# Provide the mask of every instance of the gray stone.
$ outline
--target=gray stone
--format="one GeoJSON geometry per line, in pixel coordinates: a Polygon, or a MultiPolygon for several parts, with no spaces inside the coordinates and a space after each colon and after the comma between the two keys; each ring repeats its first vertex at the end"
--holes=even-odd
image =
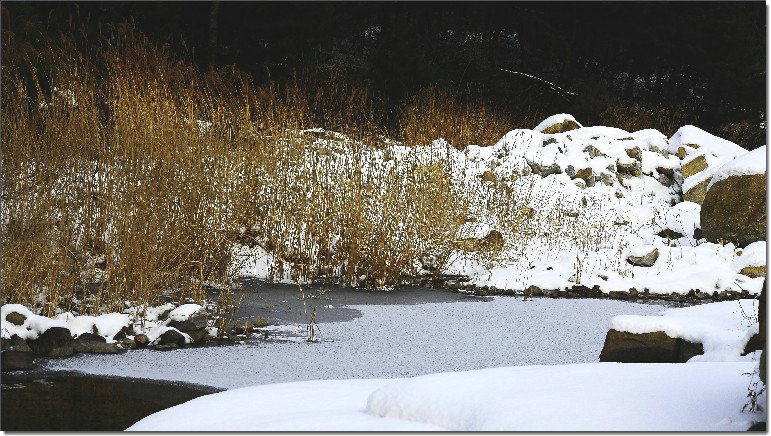
{"type": "Polygon", "coordinates": [[[134,341],[139,349],[147,346],[149,342],[149,338],[144,334],[141,333],[136,335],[135,334],[134,341]]]}
{"type": "Polygon", "coordinates": [[[168,326],[185,333],[203,329],[207,327],[208,319],[208,315],[204,309],[200,309],[200,310],[191,315],[185,321],[169,321],[168,326]]]}
{"type": "Polygon", "coordinates": [[[115,343],[107,343],[104,337],[90,333],[84,333],[76,338],[73,345],[75,351],[81,353],[110,354],[118,353],[123,350],[115,343]]]}
{"type": "Polygon", "coordinates": [[[548,166],[541,166],[539,163],[528,161],[527,162],[533,174],[539,175],[543,177],[547,177],[549,175],[555,174],[559,174],[561,171],[560,167],[555,163],[548,166]]]}
{"type": "Polygon", "coordinates": [[[173,346],[180,347],[184,346],[185,342],[185,338],[179,331],[173,330],[168,330],[161,334],[155,342],[156,348],[160,346],[173,346]]]}
{"type": "Polygon", "coordinates": [[[35,355],[50,357],[64,357],[74,354],[74,341],[69,330],[62,327],[51,327],[40,335],[36,340],[29,341],[29,345],[35,355]]]}
{"type": "Polygon", "coordinates": [[[645,267],[649,267],[653,265],[657,259],[659,255],[658,249],[654,248],[652,251],[642,256],[629,256],[627,259],[628,262],[633,265],[645,267]]]}

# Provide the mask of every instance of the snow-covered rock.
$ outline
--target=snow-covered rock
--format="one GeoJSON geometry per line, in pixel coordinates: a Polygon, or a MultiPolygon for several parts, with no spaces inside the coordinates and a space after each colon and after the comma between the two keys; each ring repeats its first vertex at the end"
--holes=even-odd
{"type": "Polygon", "coordinates": [[[557,114],[551,116],[544,120],[537,126],[533,130],[547,134],[557,133],[561,133],[582,127],[571,114],[557,114]]]}

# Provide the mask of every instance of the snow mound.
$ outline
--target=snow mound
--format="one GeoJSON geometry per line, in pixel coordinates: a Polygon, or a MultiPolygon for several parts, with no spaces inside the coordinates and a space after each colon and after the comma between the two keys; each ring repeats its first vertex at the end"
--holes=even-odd
{"type": "Polygon", "coordinates": [[[672,155],[678,153],[678,148],[683,147],[688,155],[697,149],[701,152],[706,151],[715,156],[724,156],[728,158],[733,158],[741,155],[747,152],[745,149],[732,142],[711,134],[697,127],[691,125],[687,125],[680,128],[671,138],[669,142],[669,151],[672,155]]]}
{"type": "Polygon", "coordinates": [[[434,374],[405,379],[365,379],[310,381],[256,386],[207,395],[148,416],[128,429],[132,431],[352,431],[431,431],[440,430],[465,431],[745,431],[752,422],[764,419],[763,413],[743,413],[749,379],[745,374],[753,370],[755,362],[732,362],[728,363],[644,364],[593,363],[586,364],[510,367],[434,374]]]}
{"type": "Polygon", "coordinates": [[[169,313],[169,319],[173,321],[182,322],[187,320],[190,316],[203,309],[202,305],[194,304],[185,304],[176,308],[169,313]]]}
{"type": "Polygon", "coordinates": [[[752,335],[758,332],[757,314],[758,310],[758,300],[749,299],[734,301],[727,301],[666,310],[659,316],[621,315],[614,317],[610,324],[610,329],[637,334],[663,331],[671,338],[681,338],[691,342],[703,344],[705,353],[694,357],[689,361],[734,361],[752,358],[747,356],[741,356],[745,346],[752,335]]]}

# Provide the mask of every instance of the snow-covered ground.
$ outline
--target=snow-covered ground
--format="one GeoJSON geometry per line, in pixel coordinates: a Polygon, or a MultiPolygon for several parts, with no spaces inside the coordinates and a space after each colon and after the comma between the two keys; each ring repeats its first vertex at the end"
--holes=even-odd
{"type": "MultiPolygon", "coordinates": [[[[710,295],[726,291],[758,294],[764,279],[741,275],[742,247],[706,242],[699,234],[701,205],[683,200],[683,192],[717,173],[728,175],[765,173],[764,147],[749,153],[744,148],[690,125],[682,127],[671,139],[653,129],[630,132],[608,126],[583,127],[562,133],[542,134],[547,124],[573,119],[568,114],[559,114],[546,120],[534,130],[520,129],[507,133],[494,146],[471,145],[460,151],[441,139],[428,146],[412,148],[393,143],[383,149],[366,148],[361,157],[365,173],[377,173],[376,168],[410,168],[403,163],[440,164],[448,169],[455,190],[469,205],[468,220],[456,238],[481,238],[496,229],[505,239],[502,251],[491,258],[455,249],[441,271],[448,275],[468,275],[471,285],[506,290],[522,291],[533,285],[545,290],[567,289],[575,285],[596,286],[605,292],[634,290],[654,294],[685,294],[696,290],[710,295]],[[649,266],[627,263],[628,257],[656,249],[659,257],[649,266]],[[710,168],[684,178],[682,167],[702,156],[710,168]]],[[[289,275],[278,277],[272,274],[273,256],[261,248],[235,247],[241,275],[291,283],[289,275]]],[[[326,168],[343,167],[350,157],[351,141],[338,134],[333,140],[319,139],[317,145],[332,152],[311,158],[327,161],[326,168]]],[[[427,273],[416,263],[415,274],[427,273]]]]}
{"type": "Polygon", "coordinates": [[[658,364],[632,364],[598,363],[566,365],[509,367],[435,374],[412,378],[299,382],[249,387],[205,396],[160,412],[143,419],[129,429],[140,431],[265,431],[356,430],[360,431],[433,430],[474,431],[744,431],[762,415],[740,411],[746,400],[747,389],[755,363],[728,363],[658,364]]]}
{"type": "Polygon", "coordinates": [[[497,297],[487,302],[428,303],[409,305],[360,305],[351,307],[363,313],[352,321],[320,323],[317,344],[303,341],[306,325],[283,326],[281,330],[298,334],[298,340],[279,343],[249,341],[245,344],[219,347],[189,348],[161,352],[150,350],[132,350],[120,355],[79,355],[71,358],[51,360],[46,364],[51,368],[83,371],[89,373],[182,381],[230,389],[259,384],[320,379],[378,378],[399,378],[446,371],[459,371],[504,366],[596,362],[600,353],[609,324],[613,316],[624,314],[651,315],[661,312],[664,306],[611,300],[565,299],[536,299],[526,302],[514,297],[497,297]]]}

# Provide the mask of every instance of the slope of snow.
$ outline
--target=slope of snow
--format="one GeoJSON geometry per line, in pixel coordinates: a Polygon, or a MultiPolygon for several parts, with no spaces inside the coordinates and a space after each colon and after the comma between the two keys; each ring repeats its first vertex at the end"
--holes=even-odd
{"type": "Polygon", "coordinates": [[[745,431],[753,421],[763,419],[762,414],[742,413],[749,377],[743,374],[752,372],[755,363],[739,363],[641,364],[596,363],[571,365],[506,367],[463,372],[441,373],[406,379],[313,381],[256,386],[204,396],[148,416],[128,429],[134,431],[306,431],[310,430],[349,431],[446,430],[461,431],[745,431]]]}
{"type": "Polygon", "coordinates": [[[758,310],[758,300],[746,299],[744,300],[719,302],[681,308],[669,309],[662,312],[659,316],[620,315],[613,318],[610,324],[611,329],[638,334],[662,331],[669,336],[703,344],[705,353],[692,358],[691,361],[735,361],[745,359],[750,360],[752,356],[741,356],[745,346],[752,335],[758,332],[757,314],[758,310]]]}

